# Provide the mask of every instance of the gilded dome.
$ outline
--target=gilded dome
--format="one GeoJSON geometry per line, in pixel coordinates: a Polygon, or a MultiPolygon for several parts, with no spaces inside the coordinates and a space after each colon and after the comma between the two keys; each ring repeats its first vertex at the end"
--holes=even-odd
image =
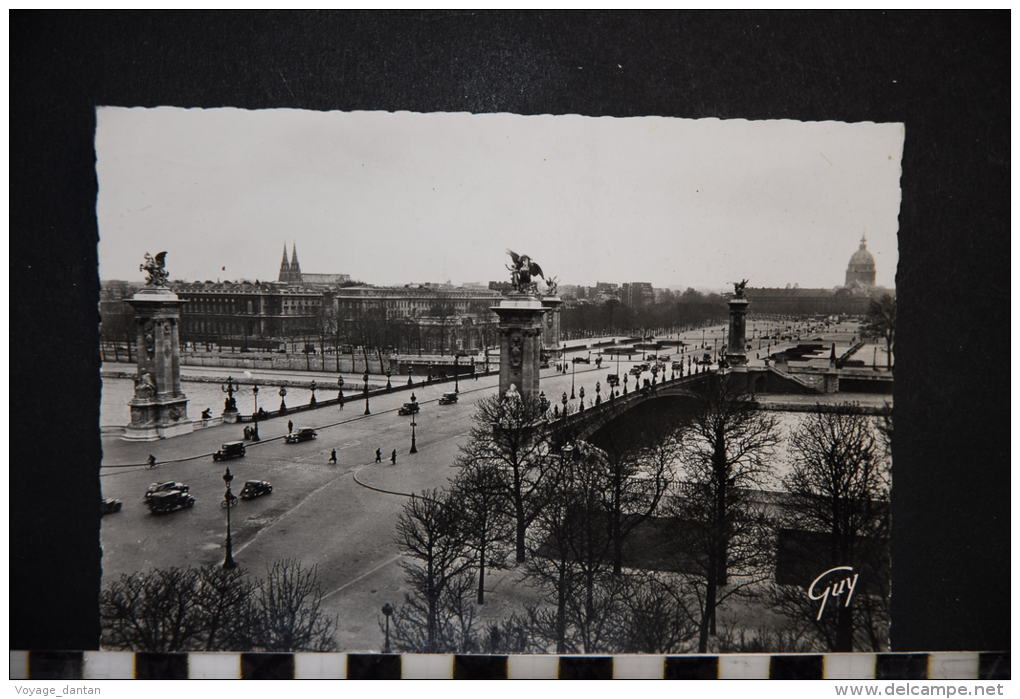
{"type": "Polygon", "coordinates": [[[866,247],[866,238],[862,236],[858,250],[854,252],[849,261],[846,272],[845,287],[875,286],[875,262],[873,257],[866,247]]]}

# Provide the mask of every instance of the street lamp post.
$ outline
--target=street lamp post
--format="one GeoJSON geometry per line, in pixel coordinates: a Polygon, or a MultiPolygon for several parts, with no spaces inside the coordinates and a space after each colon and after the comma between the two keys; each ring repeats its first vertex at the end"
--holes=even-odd
{"type": "MultiPolygon", "coordinates": [[[[411,454],[417,453],[416,440],[416,434],[415,430],[416,426],[416,410],[412,408],[410,425],[412,430],[411,441],[411,446],[409,452],[411,454]]],[[[416,406],[416,397],[414,393],[411,394],[411,401],[412,405],[416,406]]]]}
{"type": "Polygon", "coordinates": [[[226,504],[227,516],[226,521],[227,525],[226,540],[226,548],[225,557],[223,565],[223,569],[232,569],[238,566],[234,560],[232,554],[232,542],[230,520],[231,503],[233,496],[230,489],[230,485],[233,478],[228,466],[222,478],[226,487],[224,498],[226,504]]]}
{"type": "Polygon", "coordinates": [[[571,391],[570,398],[573,399],[575,398],[575,372],[576,364],[572,362],[571,365],[571,376],[572,380],[571,385],[571,391]]]}
{"type": "Polygon", "coordinates": [[[454,366],[455,384],[455,393],[459,393],[459,372],[458,368],[459,360],[459,354],[455,354],[454,366]]]}
{"type": "Polygon", "coordinates": [[[364,415],[370,415],[369,402],[369,388],[368,384],[369,376],[367,371],[363,374],[364,387],[363,387],[365,402],[365,408],[364,415]]]}
{"type": "Polygon", "coordinates": [[[567,393],[564,391],[562,394],[561,400],[563,407],[563,414],[564,420],[567,416],[568,412],[567,408],[568,398],[567,393]]]}
{"type": "Polygon", "coordinates": [[[344,380],[342,376],[339,376],[337,381],[338,391],[338,402],[342,405],[344,399],[343,392],[344,380]]]}
{"type": "Polygon", "coordinates": [[[628,382],[629,374],[625,374],[623,378],[623,394],[626,395],[628,391],[628,382]]]}
{"type": "Polygon", "coordinates": [[[388,602],[383,605],[381,610],[384,615],[386,620],[385,625],[385,640],[383,652],[387,654],[391,653],[389,628],[390,622],[390,618],[394,611],[393,606],[388,602]]]}
{"type": "Polygon", "coordinates": [[[317,384],[313,379],[310,384],[310,389],[311,393],[310,402],[309,404],[313,406],[316,405],[315,391],[317,390],[317,384]]]}
{"type": "Polygon", "coordinates": [[[225,385],[221,385],[221,391],[227,393],[227,397],[225,400],[224,413],[231,412],[236,412],[236,401],[233,394],[241,389],[238,383],[229,376],[225,385]]]}
{"type": "Polygon", "coordinates": [[[285,387],[281,387],[278,392],[278,395],[281,397],[280,412],[282,414],[286,413],[287,407],[285,402],[285,398],[287,394],[287,391],[285,387]]]}
{"type": "Polygon", "coordinates": [[[260,441],[258,426],[258,420],[259,416],[258,409],[258,397],[259,389],[258,385],[253,385],[252,390],[254,399],[255,409],[253,416],[253,431],[252,436],[254,441],[260,441]]]}
{"type": "Polygon", "coordinates": [[[387,382],[386,387],[388,391],[392,388],[391,383],[391,371],[387,369],[386,374],[387,382]]]}

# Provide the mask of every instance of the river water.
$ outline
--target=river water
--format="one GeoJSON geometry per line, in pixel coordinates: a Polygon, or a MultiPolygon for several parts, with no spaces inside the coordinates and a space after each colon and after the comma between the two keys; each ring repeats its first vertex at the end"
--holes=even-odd
{"type": "MultiPolygon", "coordinates": [[[[133,394],[133,380],[121,378],[103,378],[102,383],[100,422],[101,427],[124,426],[130,422],[128,403],[133,394]]],[[[209,408],[213,417],[217,417],[222,413],[226,396],[222,391],[219,383],[213,383],[182,381],[182,389],[188,399],[188,417],[197,420],[204,409],[209,408]]],[[[259,406],[267,410],[277,410],[280,406],[279,387],[262,385],[259,392],[259,406]]],[[[250,386],[244,386],[234,395],[238,410],[242,414],[252,414],[255,410],[255,402],[250,386]]],[[[289,406],[308,404],[312,392],[308,388],[287,387],[286,401],[289,406]]],[[[336,388],[329,390],[316,390],[316,398],[320,400],[337,398],[336,388]]]]}

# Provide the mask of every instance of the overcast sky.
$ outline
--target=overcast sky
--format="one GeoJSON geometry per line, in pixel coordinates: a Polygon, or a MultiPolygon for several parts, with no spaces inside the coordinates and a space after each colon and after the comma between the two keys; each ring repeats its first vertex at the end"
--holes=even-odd
{"type": "Polygon", "coordinates": [[[904,130],[902,124],[587,117],[308,111],[105,107],[98,110],[97,149],[100,278],[143,279],[138,267],[145,252],[168,251],[167,266],[173,279],[276,279],[284,243],[296,243],[302,272],[345,273],[369,283],[382,284],[451,280],[456,283],[507,278],[505,248],[528,254],[561,283],[650,281],[656,286],[719,288],[744,277],[754,286],[834,287],[843,283],[846,265],[864,233],[877,265],[877,284],[894,286],[904,130]]]}

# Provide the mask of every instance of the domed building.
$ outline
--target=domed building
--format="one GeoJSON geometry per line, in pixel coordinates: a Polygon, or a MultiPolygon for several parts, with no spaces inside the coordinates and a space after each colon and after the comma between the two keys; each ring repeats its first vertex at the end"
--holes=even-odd
{"type": "Polygon", "coordinates": [[[851,289],[870,288],[874,286],[876,274],[874,257],[866,248],[866,238],[862,236],[858,250],[854,252],[850,259],[847,267],[844,286],[851,289]]]}

